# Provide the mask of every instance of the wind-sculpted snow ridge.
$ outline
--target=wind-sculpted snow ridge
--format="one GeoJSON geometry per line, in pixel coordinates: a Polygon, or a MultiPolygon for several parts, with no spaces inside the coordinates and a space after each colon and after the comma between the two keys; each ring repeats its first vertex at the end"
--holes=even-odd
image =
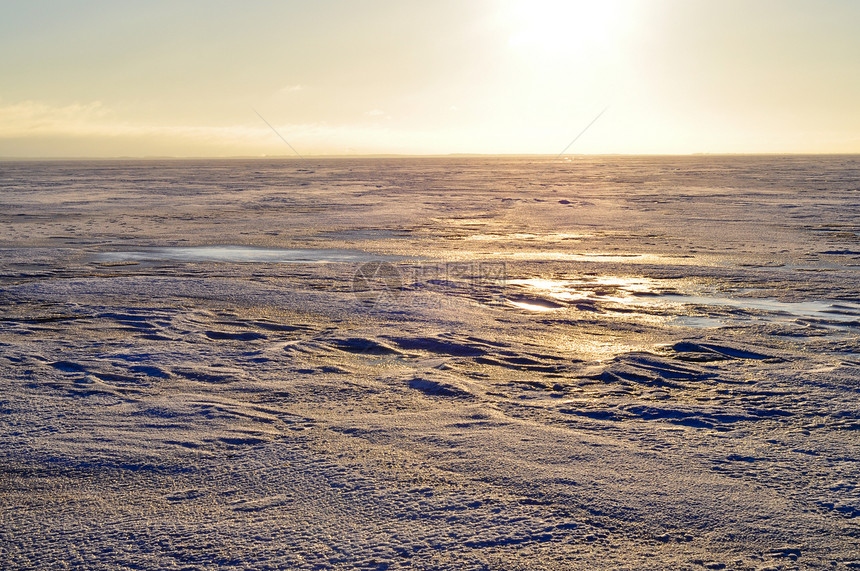
{"type": "Polygon", "coordinates": [[[856,184],[860,161],[852,157],[630,158],[594,158],[551,166],[529,159],[304,161],[169,162],[6,164],[0,212],[0,555],[1,568],[226,569],[848,569],[860,567],[860,411],[860,339],[858,335],[856,184]]]}

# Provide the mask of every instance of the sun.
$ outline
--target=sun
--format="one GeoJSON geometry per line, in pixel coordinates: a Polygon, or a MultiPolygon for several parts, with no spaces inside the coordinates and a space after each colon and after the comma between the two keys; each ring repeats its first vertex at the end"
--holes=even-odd
{"type": "Polygon", "coordinates": [[[574,55],[614,49],[626,26],[630,2],[622,0],[525,0],[514,2],[510,7],[509,16],[513,32],[508,39],[508,44],[515,49],[543,52],[543,55],[574,55]]]}

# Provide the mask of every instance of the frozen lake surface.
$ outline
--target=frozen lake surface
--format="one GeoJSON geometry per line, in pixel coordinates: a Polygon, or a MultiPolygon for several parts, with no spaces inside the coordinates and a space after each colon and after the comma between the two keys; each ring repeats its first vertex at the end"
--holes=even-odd
{"type": "Polygon", "coordinates": [[[860,156],[590,157],[561,162],[538,158],[510,158],[0,162],[0,559],[8,568],[571,569],[848,569],[860,567],[860,156]]]}

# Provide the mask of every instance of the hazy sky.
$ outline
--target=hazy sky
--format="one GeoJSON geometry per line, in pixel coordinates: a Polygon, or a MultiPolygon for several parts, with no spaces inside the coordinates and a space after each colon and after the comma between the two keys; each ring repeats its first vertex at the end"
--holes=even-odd
{"type": "Polygon", "coordinates": [[[243,155],[288,155],[293,153],[255,113],[259,112],[302,155],[370,153],[559,153],[604,107],[609,109],[567,152],[574,153],[815,152],[860,152],[860,0],[583,0],[549,1],[532,0],[204,1],[3,1],[0,5],[0,156],[243,155]]]}

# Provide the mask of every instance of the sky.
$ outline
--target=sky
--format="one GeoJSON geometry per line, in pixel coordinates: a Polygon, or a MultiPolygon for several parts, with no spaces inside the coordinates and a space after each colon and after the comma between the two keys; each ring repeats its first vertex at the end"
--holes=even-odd
{"type": "Polygon", "coordinates": [[[292,156],[373,154],[571,154],[802,153],[860,153],[860,3],[855,0],[374,0],[334,1],[214,0],[80,1],[3,0],[0,4],[0,157],[233,156],[292,156]],[[568,149],[574,138],[599,117],[568,149]]]}

